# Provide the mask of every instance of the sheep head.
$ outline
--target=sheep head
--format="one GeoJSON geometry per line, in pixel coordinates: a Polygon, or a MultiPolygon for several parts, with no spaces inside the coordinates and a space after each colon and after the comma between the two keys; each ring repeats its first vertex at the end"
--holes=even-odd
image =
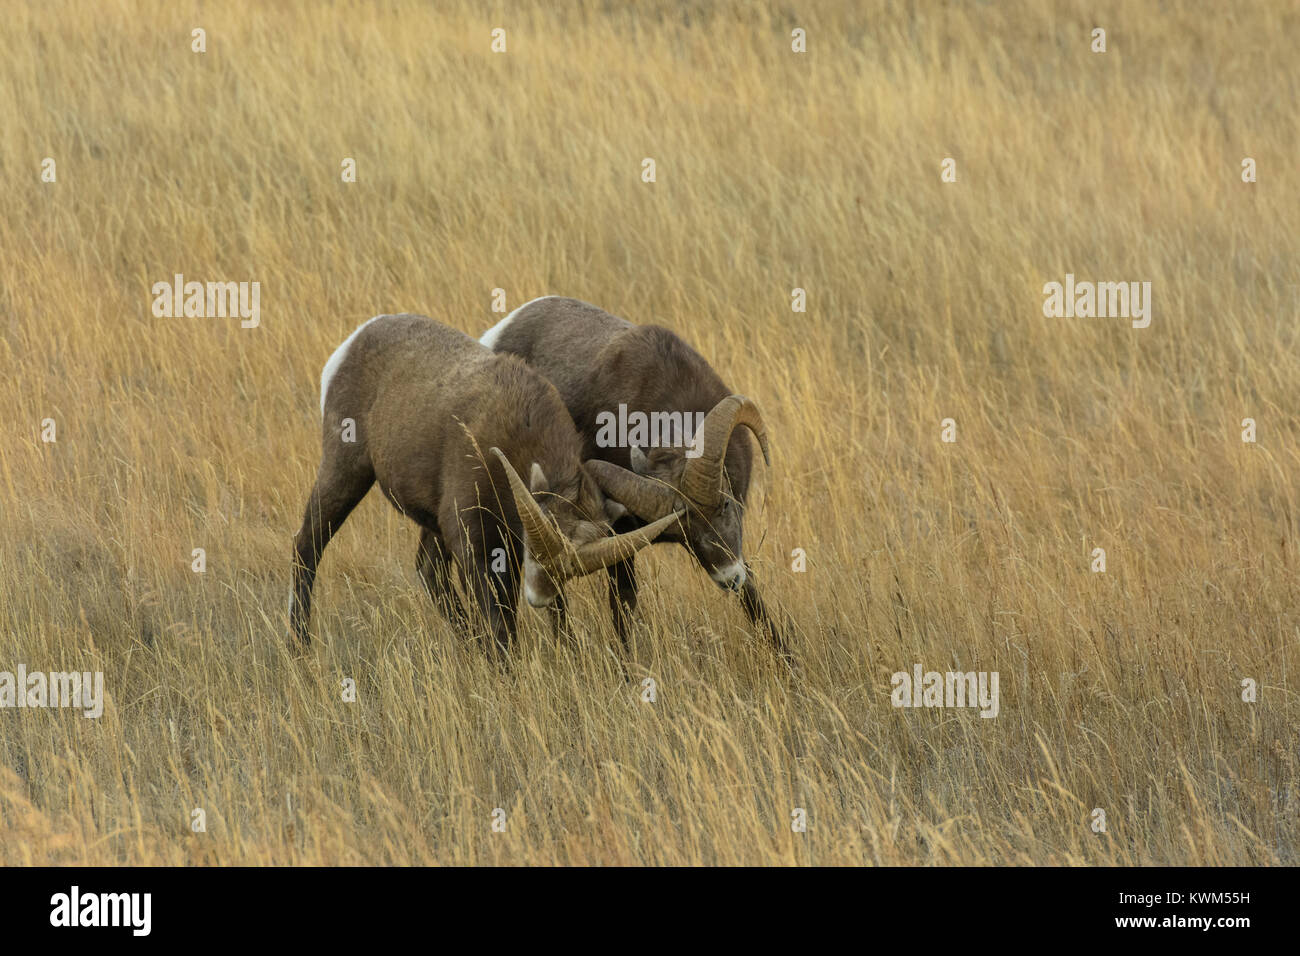
{"type": "Polygon", "coordinates": [[[724,463],[734,429],[744,426],[756,437],[765,461],[770,466],[770,449],[761,412],[753,401],[735,393],[721,400],[706,416],[692,445],[698,456],[690,458],[683,448],[656,448],[647,454],[634,447],[631,451],[632,472],[605,461],[591,460],[586,465],[606,495],[623,505],[637,517],[652,524],[669,515],[681,512],[680,528],[666,532],[666,538],[681,540],[701,560],[714,582],[725,589],[738,590],[744,585],[746,574],[742,549],[743,505],[733,493],[724,463]]]}

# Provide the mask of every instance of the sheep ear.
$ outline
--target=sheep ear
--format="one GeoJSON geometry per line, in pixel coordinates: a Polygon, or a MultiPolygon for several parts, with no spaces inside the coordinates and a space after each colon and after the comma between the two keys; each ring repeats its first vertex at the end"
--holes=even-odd
{"type": "Polygon", "coordinates": [[[546,493],[549,489],[549,485],[545,475],[538,462],[533,462],[530,473],[530,490],[533,494],[546,493]]]}
{"type": "Polygon", "coordinates": [[[605,510],[608,521],[612,524],[629,513],[625,506],[611,498],[605,498],[605,510]]]}
{"type": "Polygon", "coordinates": [[[630,459],[632,470],[637,474],[644,475],[648,472],[650,464],[648,456],[637,446],[633,445],[630,449],[630,459]]]}

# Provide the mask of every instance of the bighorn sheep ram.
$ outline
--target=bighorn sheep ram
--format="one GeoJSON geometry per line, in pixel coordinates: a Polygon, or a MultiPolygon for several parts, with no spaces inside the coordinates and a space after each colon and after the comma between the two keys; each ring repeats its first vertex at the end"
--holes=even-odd
{"type": "Polygon", "coordinates": [[[456,576],[478,606],[498,646],[506,648],[514,636],[521,546],[525,597],[534,607],[555,605],[563,582],[629,557],[677,519],[673,515],[630,533],[608,536],[609,524],[626,513],[621,505],[607,499],[581,461],[582,441],[553,385],[519,359],[493,353],[462,333],[418,315],[380,315],[361,326],[333,353],[322,373],[323,452],[319,470],[296,541],[290,613],[291,635],[306,644],[312,586],[323,548],[375,482],[396,507],[423,527],[416,565],[431,595],[452,622],[465,626],[469,621],[452,582],[456,576]],[[526,486],[519,472],[531,476],[526,486]]]}
{"type": "MultiPolygon", "coordinates": [[[[752,447],[739,425],[753,433],[766,461],[770,458],[765,426],[755,402],[731,391],[705,359],[670,330],[656,326],[638,326],[577,299],[549,296],[522,305],[482,336],[480,342],[497,352],[519,356],[555,384],[584,440],[583,457],[605,492],[626,506],[631,514],[614,527],[618,529],[656,521],[680,509],[685,512],[680,524],[667,530],[659,540],[682,543],[721,588],[738,592],[749,620],[765,628],[778,651],[788,656],[785,627],[776,623],[761,599],[742,552],[743,511],[751,477],[752,447]],[[645,419],[691,416],[701,422],[693,451],[677,441],[646,450],[627,442],[609,442],[601,433],[614,415],[630,418],[638,412],[645,419]]],[[[636,607],[635,563],[631,556],[608,567],[609,602],[619,636],[626,642],[627,617],[636,607]]]]}

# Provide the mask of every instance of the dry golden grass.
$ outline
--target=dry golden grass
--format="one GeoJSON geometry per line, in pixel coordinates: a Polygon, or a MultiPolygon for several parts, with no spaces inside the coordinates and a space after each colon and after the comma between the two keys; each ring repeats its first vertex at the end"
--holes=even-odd
{"type": "Polygon", "coordinates": [[[109,704],[98,722],[69,711],[0,710],[0,863],[1244,864],[1297,862],[1297,500],[1297,83],[1295,6],[1101,3],[717,5],[499,4],[246,3],[36,3],[7,10],[0,34],[0,174],[0,668],[104,670],[109,704]],[[768,592],[797,621],[801,677],[785,677],[740,614],[678,548],[643,558],[642,620],[629,684],[618,674],[601,581],[573,589],[578,648],[553,645],[543,617],[525,610],[513,668],[503,675],[437,616],[414,576],[415,529],[373,491],[326,553],[316,593],[315,646],[299,660],[283,641],[291,541],[319,459],[318,373],[333,348],[363,319],[383,311],[419,311],[476,334],[491,324],[493,287],[515,304],[557,292],[677,329],[767,411],[777,453],[747,522],[750,557],[768,592]],[[889,675],[915,665],[1001,673],[1001,714],[891,708],[889,675]],[[261,282],[261,328],[241,331],[237,319],[154,318],[150,286],[173,275],[261,282]],[[1079,278],[1153,281],[1154,321],[1043,318],[1043,282],[1079,278]],[[1094,25],[1108,27],[1108,53],[1088,51],[1094,25]],[[1241,157],[1259,161],[1259,183],[1240,182],[1241,157]],[[507,28],[508,54],[488,50],[494,26],[507,28]],[[808,30],[808,54],[789,52],[794,26],[808,30]],[[808,289],[808,313],[790,312],[792,287],[808,289]],[[791,833],[791,808],[807,808],[809,832],[791,833]],[[358,183],[340,182],[341,158],[357,158],[358,183]],[[1092,548],[1107,549],[1107,574],[1089,573],[1092,548]],[[642,676],[658,681],[656,704],[637,698],[642,676]],[[641,158],[657,159],[658,182],[640,183],[641,158]],[[1239,440],[1244,416],[1258,420],[1258,444],[1239,440]],[[956,158],[958,183],[940,183],[939,163],[956,158]],[[957,444],[939,442],[944,417],[958,422],[957,444]],[[193,27],[207,29],[208,52],[190,52],[193,27]],[[57,160],[57,183],[38,181],[45,156],[57,160]],[[189,832],[193,807],[206,809],[207,833],[189,832]],[[794,547],[807,549],[808,573],[789,570],[794,547]],[[340,701],[343,677],[358,681],[358,702],[340,701]],[[1244,677],[1259,682],[1258,703],[1241,702],[1244,677]],[[1107,833],[1089,828],[1092,807],[1107,810],[1107,833]],[[56,419],[58,442],[40,441],[42,419],[56,419]]]}

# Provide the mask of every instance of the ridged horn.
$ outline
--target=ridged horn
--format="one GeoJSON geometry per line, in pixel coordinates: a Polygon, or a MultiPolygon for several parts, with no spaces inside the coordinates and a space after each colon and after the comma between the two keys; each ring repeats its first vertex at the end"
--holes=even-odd
{"type": "Polygon", "coordinates": [[[681,492],[697,505],[706,508],[716,507],[720,501],[723,464],[732,433],[739,426],[747,427],[757,439],[766,464],[770,465],[770,452],[763,418],[756,404],[745,396],[733,394],[720,401],[705,417],[695,441],[701,443],[702,453],[698,458],[687,457],[681,481],[681,492]]]}
{"type": "Polygon", "coordinates": [[[563,560],[572,550],[564,538],[543,512],[528,487],[499,448],[493,447],[489,450],[501,461],[511,488],[512,495],[531,551],[538,561],[549,566],[563,560]]]}
{"type": "Polygon", "coordinates": [[[673,512],[639,529],[599,539],[579,548],[566,576],[582,576],[631,557],[637,552],[648,545],[681,516],[682,512],[673,512]]]}
{"type": "Polygon", "coordinates": [[[640,529],[603,538],[577,549],[546,517],[529,489],[499,448],[494,447],[489,450],[500,460],[506,473],[532,556],[559,582],[590,573],[627,558],[654,541],[659,534],[680,517],[680,513],[670,513],[640,529]]]}
{"type": "Polygon", "coordinates": [[[642,521],[652,522],[673,512],[677,505],[677,498],[669,485],[643,476],[604,460],[593,459],[586,462],[587,469],[606,496],[621,504],[642,521]]]}

